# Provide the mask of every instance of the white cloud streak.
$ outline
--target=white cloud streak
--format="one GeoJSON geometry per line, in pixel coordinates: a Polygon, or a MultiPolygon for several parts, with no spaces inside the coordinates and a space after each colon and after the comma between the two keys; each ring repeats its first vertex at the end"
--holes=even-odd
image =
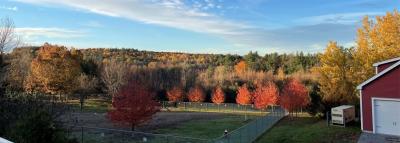
{"type": "Polygon", "coordinates": [[[313,16],[301,18],[296,20],[297,23],[309,25],[307,24],[320,24],[324,23],[339,24],[353,24],[361,21],[364,16],[372,16],[383,15],[386,13],[382,12],[356,12],[354,13],[345,13],[329,14],[325,15],[313,16]]]}
{"type": "Polygon", "coordinates": [[[0,9],[6,10],[15,11],[15,12],[18,11],[18,7],[14,6],[12,7],[0,6],[0,9]]]}
{"type": "Polygon", "coordinates": [[[111,1],[107,0],[95,0],[97,1],[90,0],[86,1],[78,0],[56,0],[58,1],[50,0],[17,0],[17,1],[36,4],[54,5],[61,6],[65,6],[95,13],[115,17],[119,17],[151,24],[155,24],[165,26],[181,29],[204,33],[216,34],[231,35],[240,34],[241,29],[249,27],[249,26],[232,21],[224,20],[216,16],[187,7],[181,0],[153,0],[153,2],[138,0],[132,0],[128,1],[124,0],[115,0],[111,1]]]}
{"type": "Polygon", "coordinates": [[[75,38],[84,37],[85,35],[85,33],[80,31],[74,30],[65,29],[61,28],[43,28],[29,27],[25,27],[23,28],[16,28],[16,30],[17,34],[22,36],[24,40],[26,40],[30,41],[39,37],[56,38],[64,39],[75,38]]]}

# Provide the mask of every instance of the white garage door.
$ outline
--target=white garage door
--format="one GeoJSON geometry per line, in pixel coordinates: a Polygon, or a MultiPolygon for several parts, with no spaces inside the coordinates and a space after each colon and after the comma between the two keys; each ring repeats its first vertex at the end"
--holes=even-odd
{"type": "Polygon", "coordinates": [[[400,101],[384,100],[374,100],[374,117],[375,133],[385,134],[392,135],[399,135],[400,137],[400,101]]]}

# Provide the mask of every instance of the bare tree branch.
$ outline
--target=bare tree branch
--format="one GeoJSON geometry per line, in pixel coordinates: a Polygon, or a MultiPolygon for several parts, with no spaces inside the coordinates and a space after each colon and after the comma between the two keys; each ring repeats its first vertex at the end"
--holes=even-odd
{"type": "Polygon", "coordinates": [[[104,63],[101,74],[101,79],[105,85],[109,94],[109,95],[114,96],[117,92],[121,86],[122,86],[128,82],[129,78],[128,76],[131,70],[129,69],[131,68],[128,64],[120,63],[116,61],[113,60],[109,62],[111,63],[105,64],[104,63]]]}
{"type": "Polygon", "coordinates": [[[0,19],[0,54],[3,55],[6,50],[7,52],[7,50],[18,46],[20,42],[20,38],[17,35],[15,29],[15,25],[12,19],[8,17],[6,17],[0,19]]]}

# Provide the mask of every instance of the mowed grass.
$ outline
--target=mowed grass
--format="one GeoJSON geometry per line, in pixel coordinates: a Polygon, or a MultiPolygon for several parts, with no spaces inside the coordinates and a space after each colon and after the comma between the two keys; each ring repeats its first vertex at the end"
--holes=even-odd
{"type": "Polygon", "coordinates": [[[361,132],[358,125],[352,125],[346,128],[335,126],[328,126],[326,121],[313,117],[304,114],[300,117],[294,117],[290,119],[289,117],[284,118],[257,140],[257,143],[353,143],[357,142],[359,136],[361,132]]]}
{"type": "MultiPolygon", "coordinates": [[[[84,102],[83,109],[81,109],[85,112],[92,112],[103,113],[108,111],[108,110],[111,106],[111,101],[109,100],[99,98],[97,99],[86,99],[84,102]]],[[[70,99],[69,104],[72,105],[75,110],[80,110],[80,101],[78,100],[71,100],[70,99]]]]}
{"type": "Polygon", "coordinates": [[[232,115],[228,115],[224,117],[217,119],[208,119],[194,120],[182,123],[177,125],[173,127],[159,129],[156,131],[157,133],[173,135],[180,136],[196,138],[207,139],[213,139],[219,137],[223,135],[225,129],[226,129],[230,132],[244,125],[254,119],[258,117],[256,116],[248,116],[246,121],[244,116],[232,115]]]}
{"type": "Polygon", "coordinates": [[[181,108],[183,107],[175,108],[171,107],[167,109],[167,111],[180,112],[204,112],[217,113],[221,113],[232,114],[241,115],[246,116],[244,115],[255,116],[264,116],[269,113],[268,112],[255,110],[242,111],[238,110],[220,110],[211,108],[205,109],[207,108],[202,109],[190,108],[181,108]]]}

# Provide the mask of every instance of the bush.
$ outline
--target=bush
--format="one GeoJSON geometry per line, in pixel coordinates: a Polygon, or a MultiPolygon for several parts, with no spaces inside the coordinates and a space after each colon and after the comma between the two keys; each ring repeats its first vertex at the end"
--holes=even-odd
{"type": "Polygon", "coordinates": [[[62,127],[57,125],[55,119],[62,113],[67,109],[62,104],[45,101],[44,96],[35,94],[28,94],[11,92],[7,92],[2,96],[0,98],[0,136],[4,137],[14,142],[21,143],[75,143],[76,141],[68,139],[65,134],[65,132],[62,127]]]}
{"type": "Polygon", "coordinates": [[[63,130],[55,124],[54,120],[50,114],[45,111],[36,111],[24,116],[20,119],[16,121],[14,125],[12,125],[8,134],[8,138],[14,142],[23,143],[70,143],[69,139],[65,135],[63,130]]]}

